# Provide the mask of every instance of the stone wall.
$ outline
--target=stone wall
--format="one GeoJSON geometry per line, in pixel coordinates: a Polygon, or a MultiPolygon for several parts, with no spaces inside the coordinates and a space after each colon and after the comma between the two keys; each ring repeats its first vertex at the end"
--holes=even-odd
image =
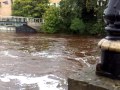
{"type": "Polygon", "coordinates": [[[25,24],[22,26],[16,27],[16,32],[19,33],[36,33],[36,30],[33,28],[25,24]]]}
{"type": "Polygon", "coordinates": [[[92,67],[85,68],[79,72],[72,75],[68,78],[68,90],[120,90],[120,80],[116,80],[107,78],[105,77],[97,76],[95,73],[96,69],[95,71],[96,66],[90,66],[92,67]]]}

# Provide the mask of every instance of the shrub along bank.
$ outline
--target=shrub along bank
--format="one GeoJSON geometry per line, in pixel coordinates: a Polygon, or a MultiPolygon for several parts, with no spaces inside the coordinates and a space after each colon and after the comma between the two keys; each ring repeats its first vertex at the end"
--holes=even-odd
{"type": "Polygon", "coordinates": [[[13,15],[28,16],[33,17],[37,17],[41,18],[41,16],[44,20],[44,24],[43,22],[42,28],[43,32],[48,33],[63,33],[74,34],[78,34],[100,35],[104,34],[104,30],[103,11],[105,9],[107,1],[103,0],[67,0],[61,0],[59,6],[52,5],[52,7],[49,3],[48,0],[24,0],[16,0],[13,6],[13,15]],[[19,8],[20,7],[22,8],[19,8]]]}

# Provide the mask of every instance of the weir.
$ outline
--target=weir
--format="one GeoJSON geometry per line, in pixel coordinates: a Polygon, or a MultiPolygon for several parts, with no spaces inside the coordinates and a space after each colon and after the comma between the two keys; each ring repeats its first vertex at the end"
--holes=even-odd
{"type": "Polygon", "coordinates": [[[40,27],[43,22],[44,21],[40,18],[25,17],[11,16],[0,16],[0,31],[3,32],[12,32],[10,31],[15,32],[16,30],[16,28],[23,27],[21,26],[28,25],[26,26],[34,30],[39,30],[40,27]]]}

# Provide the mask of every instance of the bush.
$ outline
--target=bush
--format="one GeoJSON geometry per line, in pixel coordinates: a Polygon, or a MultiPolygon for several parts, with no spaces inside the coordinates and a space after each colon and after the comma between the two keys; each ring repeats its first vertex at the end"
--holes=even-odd
{"type": "Polygon", "coordinates": [[[85,29],[85,25],[83,21],[78,18],[74,18],[71,22],[71,24],[70,29],[71,29],[73,33],[78,33],[83,34],[85,29]]]}
{"type": "Polygon", "coordinates": [[[42,27],[43,27],[44,32],[50,33],[54,33],[58,32],[59,28],[60,21],[59,16],[59,8],[54,6],[52,6],[48,9],[47,10],[44,15],[43,17],[44,21],[44,23],[42,27]]]}
{"type": "Polygon", "coordinates": [[[94,24],[92,28],[92,31],[91,29],[89,33],[93,35],[101,35],[105,34],[104,25],[103,21],[102,20],[98,20],[97,23],[94,24]]]}

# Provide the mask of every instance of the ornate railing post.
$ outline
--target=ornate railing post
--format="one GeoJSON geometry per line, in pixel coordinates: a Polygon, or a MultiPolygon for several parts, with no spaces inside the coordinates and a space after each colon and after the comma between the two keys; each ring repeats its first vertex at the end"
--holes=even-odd
{"type": "Polygon", "coordinates": [[[107,26],[106,25],[105,29],[107,33],[107,36],[98,43],[98,45],[101,49],[102,54],[101,55],[101,63],[96,66],[96,74],[99,75],[100,75],[116,79],[120,79],[120,0],[109,0],[108,5],[104,12],[104,19],[107,26]]]}

